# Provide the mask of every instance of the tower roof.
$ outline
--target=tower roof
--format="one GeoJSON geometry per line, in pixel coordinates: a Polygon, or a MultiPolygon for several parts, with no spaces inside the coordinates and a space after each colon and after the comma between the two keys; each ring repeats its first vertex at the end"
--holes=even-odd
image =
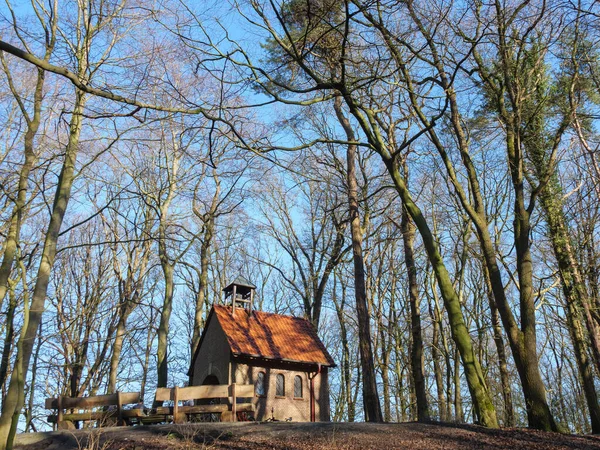
{"type": "Polygon", "coordinates": [[[237,276],[230,284],[223,289],[223,291],[227,291],[232,289],[233,285],[244,287],[251,289],[256,289],[256,286],[251,283],[243,277],[241,276],[237,276]]]}

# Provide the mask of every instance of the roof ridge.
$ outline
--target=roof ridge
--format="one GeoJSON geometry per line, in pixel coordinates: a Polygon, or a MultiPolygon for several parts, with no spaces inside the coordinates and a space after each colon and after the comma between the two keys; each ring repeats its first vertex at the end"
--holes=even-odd
{"type": "MultiPolygon", "coordinates": [[[[289,314],[284,314],[267,311],[255,309],[253,308],[252,313],[264,314],[265,315],[279,316],[284,317],[305,321],[312,324],[306,317],[301,317],[289,314]]],[[[216,306],[232,310],[232,305],[222,304],[215,304],[212,306],[216,306]]],[[[236,307],[236,311],[241,310],[248,311],[244,308],[240,308],[236,307]]]]}

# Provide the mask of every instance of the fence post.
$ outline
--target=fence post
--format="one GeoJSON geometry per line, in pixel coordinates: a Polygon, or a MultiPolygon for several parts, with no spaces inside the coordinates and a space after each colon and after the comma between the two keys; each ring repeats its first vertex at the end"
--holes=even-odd
{"type": "Polygon", "coordinates": [[[120,426],[124,425],[123,419],[122,404],[122,397],[121,392],[117,391],[116,393],[117,399],[117,425],[120,426]]]}
{"type": "Polygon", "coordinates": [[[173,403],[174,401],[173,410],[173,422],[175,423],[179,423],[179,413],[178,409],[179,395],[179,391],[178,393],[179,388],[177,386],[173,388],[173,403]]]}
{"type": "Polygon", "coordinates": [[[236,383],[232,383],[231,387],[232,395],[232,422],[236,422],[237,421],[237,417],[236,398],[236,383]]]}
{"type": "Polygon", "coordinates": [[[59,424],[63,421],[63,414],[62,395],[59,395],[57,401],[57,421],[56,423],[57,429],[61,429],[59,424]]]}

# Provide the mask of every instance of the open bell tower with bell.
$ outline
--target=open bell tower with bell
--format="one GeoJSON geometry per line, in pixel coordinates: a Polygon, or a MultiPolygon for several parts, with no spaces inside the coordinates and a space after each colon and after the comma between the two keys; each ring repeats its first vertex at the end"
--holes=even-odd
{"type": "Polygon", "coordinates": [[[226,287],[223,290],[226,305],[230,301],[232,309],[232,314],[235,314],[236,307],[239,308],[246,309],[251,314],[252,312],[254,296],[256,287],[242,276],[238,276],[226,287]]]}

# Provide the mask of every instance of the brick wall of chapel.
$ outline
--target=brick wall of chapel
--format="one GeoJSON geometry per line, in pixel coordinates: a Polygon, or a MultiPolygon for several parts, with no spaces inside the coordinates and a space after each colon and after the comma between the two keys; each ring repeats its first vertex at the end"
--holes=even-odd
{"type": "MultiPolygon", "coordinates": [[[[233,381],[239,384],[255,384],[260,371],[265,373],[265,396],[255,396],[252,400],[255,406],[255,419],[259,421],[265,420],[273,416],[278,420],[283,421],[288,418],[295,422],[310,422],[310,381],[307,372],[298,370],[265,367],[234,363],[232,374],[233,381]],[[276,396],[276,379],[278,374],[284,375],[285,383],[285,396],[276,396]],[[296,376],[300,376],[302,380],[302,398],[294,398],[294,380],[296,376]]],[[[327,368],[323,368],[321,373],[314,378],[315,404],[315,416],[317,421],[330,421],[328,377],[327,368]]]]}

